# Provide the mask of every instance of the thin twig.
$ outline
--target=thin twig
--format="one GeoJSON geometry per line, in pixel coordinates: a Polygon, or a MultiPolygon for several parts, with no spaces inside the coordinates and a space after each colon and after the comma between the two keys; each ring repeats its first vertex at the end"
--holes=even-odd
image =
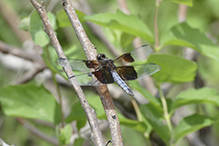
{"type": "MultiPolygon", "coordinates": [[[[109,93],[108,89],[106,85],[102,85],[97,87],[97,90],[100,96],[100,98],[104,108],[109,124],[112,140],[113,146],[123,146],[123,142],[121,134],[121,131],[118,118],[113,101],[109,93]]],[[[88,60],[96,60],[97,53],[95,48],[93,44],[91,43],[84,30],[70,2],[70,0],[62,0],[63,7],[67,14],[71,23],[80,42],[85,52],[86,57],[87,55],[88,60]]]]}
{"type": "Polygon", "coordinates": [[[3,54],[8,54],[16,56],[29,61],[33,62],[33,67],[28,70],[23,76],[16,81],[19,84],[25,83],[34,78],[38,73],[43,71],[43,70],[47,68],[47,67],[40,55],[39,55],[36,53],[28,52],[20,48],[10,45],[7,44],[1,41],[0,42],[0,52],[5,53],[3,54]]]}
{"type": "Polygon", "coordinates": [[[180,22],[184,22],[186,19],[187,12],[188,6],[181,4],[179,4],[178,17],[178,21],[180,22]]]}
{"type": "Polygon", "coordinates": [[[64,125],[65,121],[64,123],[64,118],[63,109],[62,111],[63,104],[61,95],[59,86],[57,80],[55,78],[55,74],[56,73],[52,72],[52,78],[55,85],[58,97],[60,106],[61,120],[61,127],[64,128],[65,124],[64,125]]]}
{"type": "Polygon", "coordinates": [[[56,4],[60,1],[58,0],[54,0],[50,1],[47,7],[48,12],[49,11],[51,11],[55,8],[56,4]]]}
{"type": "Polygon", "coordinates": [[[158,48],[159,46],[159,38],[158,23],[158,12],[160,4],[162,0],[156,0],[155,12],[154,19],[154,27],[155,41],[155,48],[158,48]]]}
{"type": "Polygon", "coordinates": [[[129,15],[130,13],[130,11],[127,4],[126,0],[117,0],[117,2],[121,11],[124,13],[129,15]]]}
{"type": "Polygon", "coordinates": [[[26,127],[24,128],[26,128],[33,134],[40,138],[45,140],[50,143],[56,146],[60,146],[59,145],[58,141],[54,138],[50,137],[42,132],[40,131],[36,128],[31,125],[29,124],[31,123],[29,123],[23,119],[21,118],[16,118],[16,120],[20,123],[26,127]]]}
{"type": "Polygon", "coordinates": [[[10,45],[7,44],[1,41],[0,42],[0,51],[5,54],[9,54],[25,59],[33,62],[37,60],[40,60],[41,59],[40,55],[36,55],[36,53],[33,53],[27,52],[20,48],[10,45]]]}
{"type": "Polygon", "coordinates": [[[163,108],[164,114],[163,112],[164,116],[164,117],[166,121],[169,131],[171,135],[171,142],[174,142],[172,141],[173,139],[173,127],[171,121],[171,119],[169,118],[171,118],[169,113],[168,112],[168,107],[167,102],[165,98],[162,90],[159,84],[158,86],[158,90],[160,95],[161,101],[163,108]]]}
{"type": "Polygon", "coordinates": [[[19,23],[19,17],[13,9],[9,7],[8,1],[1,0],[0,3],[0,11],[1,15],[5,18],[6,21],[9,25],[17,37],[22,42],[26,41],[27,39],[31,39],[31,38],[30,34],[24,31],[19,29],[18,27],[19,23]]]}
{"type": "Polygon", "coordinates": [[[29,69],[25,74],[16,81],[17,84],[21,84],[26,83],[32,79],[39,73],[43,71],[43,70],[47,68],[46,64],[42,63],[35,62],[33,66],[35,67],[29,69]]]}
{"type": "MultiPolygon", "coordinates": [[[[69,79],[69,81],[71,85],[74,89],[77,94],[78,97],[83,109],[84,109],[86,115],[92,132],[91,138],[93,142],[96,146],[104,146],[104,144],[102,136],[97,120],[96,114],[94,110],[95,109],[92,109],[87,101],[83,92],[76,79],[68,61],[66,61],[66,66],[63,67],[63,69],[69,79]]],[[[56,51],[59,58],[66,58],[66,57],[59,42],[55,33],[50,23],[44,7],[43,4],[39,4],[36,0],[29,0],[38,12],[43,22],[44,26],[44,28],[49,37],[56,51]]],[[[77,24],[80,23],[78,19],[76,14],[75,14],[74,10],[71,6],[69,1],[62,1],[63,6],[66,10],[67,11],[73,12],[74,13],[68,16],[71,17],[71,20],[77,21],[77,24]]],[[[84,31],[81,27],[77,26],[76,25],[74,29],[80,32],[84,31]]],[[[78,37],[80,41],[84,40],[84,37],[78,36],[78,37]]],[[[87,48],[85,46],[89,44],[86,43],[84,43],[82,44],[83,48],[87,48]]],[[[89,49],[94,48],[93,44],[88,46],[91,48],[89,49]]],[[[95,55],[96,54],[93,54],[93,59],[95,55]]]]}

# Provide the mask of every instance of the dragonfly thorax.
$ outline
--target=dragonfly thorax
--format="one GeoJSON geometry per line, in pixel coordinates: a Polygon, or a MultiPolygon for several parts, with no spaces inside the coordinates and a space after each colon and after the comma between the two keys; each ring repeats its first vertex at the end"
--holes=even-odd
{"type": "Polygon", "coordinates": [[[101,65],[102,70],[103,68],[109,70],[113,70],[117,67],[113,64],[113,60],[112,59],[108,59],[105,54],[98,54],[97,57],[97,59],[101,65]]]}

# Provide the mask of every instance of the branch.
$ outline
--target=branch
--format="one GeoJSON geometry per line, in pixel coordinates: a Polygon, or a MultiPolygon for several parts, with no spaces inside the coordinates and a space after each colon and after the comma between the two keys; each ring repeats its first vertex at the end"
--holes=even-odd
{"type": "Polygon", "coordinates": [[[26,128],[33,134],[40,138],[45,140],[50,143],[56,146],[59,146],[59,144],[57,140],[53,138],[48,136],[40,131],[36,128],[31,125],[23,119],[21,118],[16,118],[16,120],[20,123],[26,127],[24,128],[26,128]]]}
{"type": "MultiPolygon", "coordinates": [[[[106,85],[102,85],[97,87],[97,90],[100,96],[100,98],[104,108],[109,124],[112,140],[113,146],[122,146],[123,144],[122,136],[121,135],[121,131],[118,118],[113,101],[109,93],[108,89],[106,85]]],[[[84,30],[70,2],[70,0],[62,0],[62,4],[65,11],[68,16],[71,23],[80,42],[83,48],[88,59],[89,60],[96,60],[97,53],[95,48],[93,44],[91,43],[84,30]]]]}
{"type": "Polygon", "coordinates": [[[19,23],[19,19],[17,18],[21,17],[17,15],[15,11],[8,6],[8,2],[7,2],[3,0],[1,0],[0,3],[0,12],[1,14],[4,18],[15,34],[18,38],[22,42],[26,41],[27,39],[31,39],[31,38],[30,34],[24,31],[19,29],[18,27],[19,23]]]}
{"type": "Polygon", "coordinates": [[[130,13],[130,11],[127,4],[126,0],[117,0],[117,2],[121,11],[126,14],[129,15],[130,13]]]}
{"type": "Polygon", "coordinates": [[[24,59],[31,61],[33,63],[33,67],[28,70],[22,77],[17,80],[17,83],[20,84],[28,82],[30,80],[35,77],[38,73],[43,71],[43,70],[47,68],[47,67],[40,55],[36,54],[38,53],[27,52],[24,50],[20,48],[10,45],[7,44],[1,41],[0,42],[0,52],[4,53],[5,54],[10,54],[21,58],[24,59]]]}
{"type": "MultiPolygon", "coordinates": [[[[62,67],[65,72],[68,78],[71,85],[74,89],[84,110],[91,128],[92,133],[91,138],[93,142],[95,145],[104,146],[104,144],[102,136],[97,120],[96,114],[94,110],[90,106],[86,99],[84,94],[76,79],[68,61],[66,61],[66,66],[62,67]]],[[[43,22],[44,26],[44,28],[46,32],[50,38],[51,42],[53,45],[56,51],[59,58],[66,58],[66,57],[59,42],[55,33],[50,23],[44,7],[43,4],[39,4],[36,0],[29,0],[38,12],[43,22]]],[[[83,41],[82,45],[85,50],[87,57],[91,52],[91,55],[89,55],[89,59],[94,59],[96,55],[95,51],[96,51],[94,46],[90,43],[89,42],[86,34],[84,35],[86,36],[78,36],[79,39],[82,43],[83,41]],[[89,51],[87,50],[85,49],[89,49],[89,51]]],[[[73,14],[69,15],[70,16],[72,22],[72,20],[77,21],[77,25],[74,25],[74,29],[78,31],[83,34],[84,31],[73,9],[70,4],[69,1],[62,1],[63,7],[67,10],[65,11],[69,11],[73,14]]]]}
{"type": "Polygon", "coordinates": [[[157,49],[159,46],[159,38],[158,23],[158,13],[160,4],[162,0],[156,0],[155,12],[154,19],[154,27],[155,41],[155,48],[157,49]]]}
{"type": "Polygon", "coordinates": [[[24,59],[28,60],[32,62],[36,62],[34,61],[39,60],[41,59],[40,55],[36,55],[36,53],[33,53],[27,52],[20,48],[12,46],[13,45],[9,45],[1,41],[0,42],[0,51],[5,54],[10,54],[24,59]]]}
{"type": "Polygon", "coordinates": [[[39,73],[43,71],[43,70],[47,68],[46,64],[44,63],[35,62],[33,66],[36,66],[34,67],[29,69],[22,77],[17,80],[17,83],[20,84],[26,83],[32,79],[39,73]]]}
{"type": "Polygon", "coordinates": [[[181,4],[179,4],[178,17],[178,21],[180,22],[184,22],[186,19],[187,12],[188,6],[181,4]]]}

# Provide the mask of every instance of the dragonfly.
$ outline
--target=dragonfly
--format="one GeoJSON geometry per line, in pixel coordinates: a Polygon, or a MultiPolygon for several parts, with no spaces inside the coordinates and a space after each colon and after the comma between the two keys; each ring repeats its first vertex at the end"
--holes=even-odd
{"type": "MultiPolygon", "coordinates": [[[[110,84],[115,82],[129,95],[134,97],[134,93],[132,91],[126,83],[126,81],[141,79],[145,77],[145,76],[149,76],[156,73],[157,72],[161,69],[160,66],[154,63],[148,63],[133,65],[132,66],[133,62],[139,62],[146,59],[152,51],[152,49],[150,45],[144,45],[128,53],[123,54],[113,60],[112,59],[108,59],[105,54],[98,54],[97,56],[97,60],[86,60],[72,59],[68,59],[69,62],[71,66],[72,70],[77,70],[85,73],[82,73],[74,76],[77,80],[80,86],[98,86],[102,84],[110,84]],[[94,68],[94,71],[89,70],[94,68]]],[[[66,65],[66,58],[59,58],[61,59],[57,60],[57,64],[63,67],[66,65]]]]}

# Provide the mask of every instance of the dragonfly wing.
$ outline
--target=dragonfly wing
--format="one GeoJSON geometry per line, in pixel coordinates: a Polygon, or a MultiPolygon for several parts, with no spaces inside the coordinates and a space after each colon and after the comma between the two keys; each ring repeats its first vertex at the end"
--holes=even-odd
{"type": "Polygon", "coordinates": [[[152,63],[147,63],[149,64],[145,64],[133,66],[124,66],[118,67],[117,66],[116,71],[119,75],[124,81],[139,79],[140,79],[146,76],[149,76],[157,72],[161,69],[159,65],[152,63]]]}
{"type": "Polygon", "coordinates": [[[138,76],[136,70],[135,72],[134,66],[120,66],[122,67],[118,67],[117,66],[116,71],[118,74],[122,79],[122,80],[126,81],[129,80],[133,80],[137,79],[138,76]]]}
{"type": "Polygon", "coordinates": [[[152,47],[149,45],[144,45],[140,47],[136,49],[135,49],[131,52],[130,53],[134,60],[137,61],[143,60],[147,58],[150,54],[152,51],[152,47]]]}
{"type": "Polygon", "coordinates": [[[140,79],[144,77],[149,76],[154,74],[160,70],[161,70],[161,67],[158,65],[154,63],[149,63],[145,64],[139,65],[134,66],[136,73],[137,71],[138,79],[140,79]]]}
{"type": "Polygon", "coordinates": [[[84,86],[98,86],[101,84],[99,83],[106,84],[114,83],[114,81],[112,75],[110,71],[104,69],[100,69],[100,70],[92,72],[80,74],[76,75],[76,78],[79,84],[79,85],[84,86]]]}
{"type": "Polygon", "coordinates": [[[90,73],[86,73],[75,75],[75,76],[80,86],[99,86],[100,84],[97,79],[95,79],[93,74],[91,73],[93,72],[88,72],[90,73]]]}
{"type": "MultiPolygon", "coordinates": [[[[68,59],[68,63],[69,62],[72,69],[73,70],[85,71],[87,72],[91,70],[88,68],[95,68],[99,66],[99,62],[95,60],[90,61],[88,60],[71,59],[70,59],[68,59]]],[[[61,59],[57,60],[57,64],[63,67],[66,65],[67,61],[65,58],[59,58],[61,59]]]]}
{"type": "Polygon", "coordinates": [[[114,62],[115,62],[119,61],[117,62],[128,63],[126,62],[130,63],[136,61],[140,61],[146,59],[146,58],[152,51],[152,49],[150,45],[144,45],[140,47],[136,49],[135,49],[132,51],[128,53],[126,53],[120,56],[115,59],[114,58],[114,62]]]}
{"type": "Polygon", "coordinates": [[[101,83],[106,84],[114,83],[114,80],[110,71],[105,69],[101,69],[99,70],[91,73],[97,78],[97,81],[98,79],[101,83]]]}

